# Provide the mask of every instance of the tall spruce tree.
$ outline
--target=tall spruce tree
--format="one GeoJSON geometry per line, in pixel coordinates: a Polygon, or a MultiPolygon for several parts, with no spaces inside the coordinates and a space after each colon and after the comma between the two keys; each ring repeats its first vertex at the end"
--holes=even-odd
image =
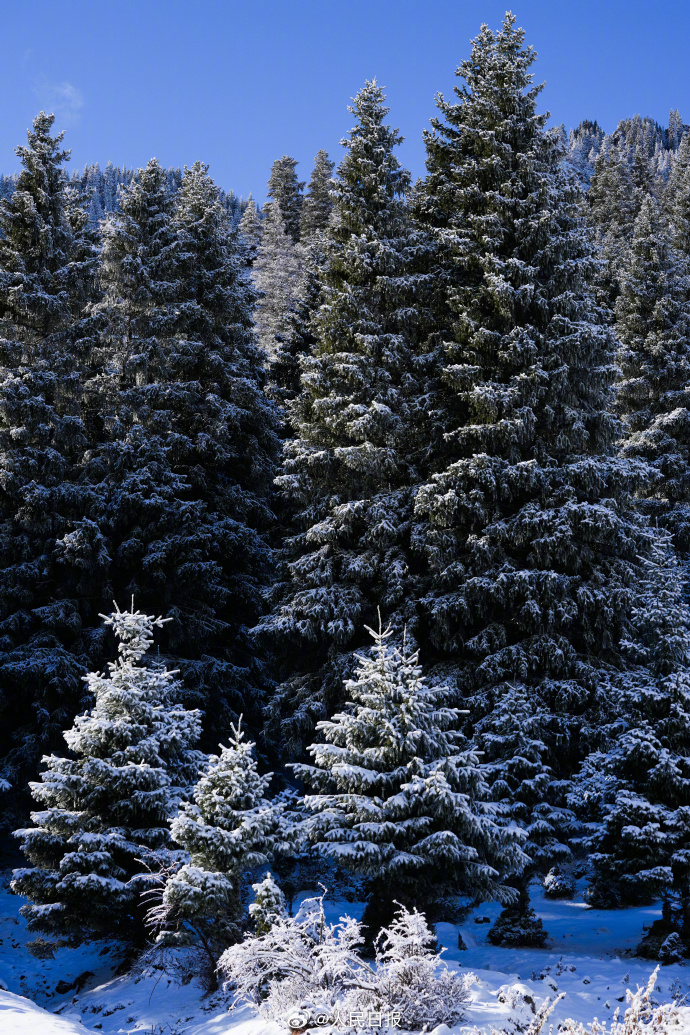
{"type": "Polygon", "coordinates": [[[412,497],[421,431],[418,376],[414,356],[416,314],[413,308],[413,278],[407,273],[410,244],[405,198],[410,178],[393,153],[401,137],[384,122],[387,113],[381,88],[372,80],[358,94],[351,109],[357,120],[333,189],[334,215],[323,237],[324,261],[319,274],[322,303],[310,323],[315,339],[311,353],[302,358],[301,391],[289,409],[296,437],[286,443],[283,469],[277,481],[293,509],[297,527],[286,548],[286,580],[278,606],[262,626],[284,661],[283,682],[270,702],[270,724],[275,736],[282,723],[284,742],[290,750],[298,750],[302,733],[309,735],[315,721],[342,693],[342,672],[353,664],[348,652],[358,645],[363,621],[374,621],[379,603],[401,632],[409,602],[410,573],[409,546],[412,497]]]}
{"type": "Polygon", "coordinates": [[[563,167],[560,137],[545,129],[546,115],[536,113],[538,94],[530,69],[536,57],[509,13],[497,33],[484,26],[473,43],[471,58],[460,65],[456,104],[439,97],[441,116],[426,137],[428,175],[416,194],[416,210],[434,245],[437,318],[433,337],[444,351],[443,387],[436,404],[442,434],[436,439],[435,475],[418,491],[416,542],[428,569],[428,581],[420,600],[419,640],[428,657],[452,670],[460,698],[468,701],[475,723],[494,712],[512,686],[540,712],[546,753],[538,752],[557,780],[570,777],[588,748],[616,718],[627,672],[618,647],[629,628],[641,558],[649,554],[651,540],[642,520],[629,512],[631,497],[647,483],[647,465],[615,457],[613,448],[620,426],[609,410],[615,346],[606,315],[591,296],[597,258],[582,217],[579,188],[563,167]]]}
{"type": "Polygon", "coordinates": [[[40,753],[57,745],[63,727],[72,719],[84,698],[80,678],[96,648],[88,629],[101,602],[94,574],[102,564],[102,544],[96,531],[82,519],[84,507],[83,491],[77,486],[87,437],[83,418],[82,375],[88,360],[88,329],[81,313],[94,288],[95,246],[87,228],[87,215],[69,187],[62,167],[70,155],[62,146],[63,134],[51,136],[54,116],[41,112],[34,120],[26,145],[15,149],[23,167],[12,196],[0,201],[0,729],[0,767],[13,785],[23,786],[28,776],[35,775],[40,753]]]}
{"type": "Polygon", "coordinates": [[[248,283],[241,246],[218,190],[200,162],[186,171],[173,203],[163,168],[153,159],[121,196],[121,212],[105,225],[101,270],[104,298],[97,309],[104,326],[100,343],[104,371],[92,384],[104,416],[103,442],[91,452],[88,473],[99,493],[99,522],[113,559],[109,574],[114,593],[135,593],[144,607],[171,615],[162,647],[183,673],[206,712],[206,732],[226,729],[232,714],[257,708],[258,667],[245,630],[259,615],[269,555],[261,534],[271,520],[267,505],[277,440],[273,407],[263,394],[263,361],[251,328],[254,294],[248,283]]]}
{"type": "Polygon", "coordinates": [[[126,941],[142,942],[145,933],[142,891],[150,885],[151,876],[168,858],[172,845],[168,823],[183,796],[189,795],[205,758],[193,748],[200,734],[200,712],[186,710],[180,703],[181,688],[172,673],[155,664],[148,668],[141,661],[153,642],[154,629],[163,627],[164,621],[135,611],[129,612],[116,611],[104,618],[119,640],[117,661],[109,663],[107,675],[92,673],[85,679],[94,706],[78,717],[64,736],[73,757],[47,756],[41,782],[31,783],[33,797],[43,807],[31,816],[35,826],[14,832],[33,867],[14,871],[13,890],[30,898],[22,910],[33,930],[62,935],[119,937],[126,941]]]}
{"type": "Polygon", "coordinates": [[[673,531],[677,547],[686,555],[690,549],[690,340],[690,257],[686,258],[673,247],[668,228],[654,199],[647,197],[635,222],[627,260],[623,262],[620,274],[620,293],[615,306],[617,336],[621,344],[619,358],[623,378],[617,389],[617,410],[625,420],[626,432],[622,447],[622,455],[644,458],[654,465],[658,476],[641,508],[655,520],[673,531]]]}
{"type": "Polygon", "coordinates": [[[267,194],[278,205],[287,233],[295,244],[300,240],[300,225],[303,202],[303,194],[304,182],[298,181],[296,171],[297,160],[285,155],[273,163],[267,186],[267,194]]]}
{"type": "Polygon", "coordinates": [[[331,182],[335,163],[329,157],[327,151],[319,150],[314,160],[314,165],[308,186],[309,192],[304,199],[302,210],[300,236],[302,241],[306,241],[315,232],[326,229],[333,206],[331,194],[331,182]]]}

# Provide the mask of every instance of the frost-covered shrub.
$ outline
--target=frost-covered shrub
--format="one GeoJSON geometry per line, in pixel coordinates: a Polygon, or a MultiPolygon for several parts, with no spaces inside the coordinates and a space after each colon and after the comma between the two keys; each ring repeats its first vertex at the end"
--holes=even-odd
{"type": "Polygon", "coordinates": [[[679,933],[674,931],[663,942],[659,949],[658,958],[661,963],[665,965],[680,962],[685,958],[685,949],[679,933]]]}
{"type": "Polygon", "coordinates": [[[571,876],[562,873],[558,866],[553,866],[543,880],[544,893],[546,896],[556,898],[571,898],[575,890],[575,883],[571,876]]]}
{"type": "Polygon", "coordinates": [[[415,1030],[440,1024],[454,1025],[462,1019],[469,988],[476,980],[474,975],[460,975],[439,964],[439,958],[433,951],[435,940],[423,914],[415,910],[411,912],[402,907],[390,926],[381,930],[376,941],[376,966],[377,986],[374,1009],[383,1013],[398,1013],[403,1028],[415,1030]]]}
{"type": "Polygon", "coordinates": [[[453,1024],[460,1020],[474,976],[450,972],[431,949],[434,939],[422,913],[401,908],[392,924],[378,934],[375,964],[363,961],[358,952],[363,940],[361,923],[345,915],[335,924],[326,922],[322,897],[304,900],[295,918],[277,915],[268,930],[224,951],[218,966],[235,992],[235,1005],[248,1002],[267,1017],[295,1028],[333,1022],[340,1030],[365,1030],[367,1015],[397,1016],[404,1021],[404,1026],[413,1030],[442,1023],[453,1024]]]}
{"type": "Polygon", "coordinates": [[[668,1003],[654,1007],[650,999],[655,986],[658,973],[658,967],[651,976],[645,989],[639,988],[634,994],[627,989],[628,1006],[622,1021],[618,1019],[617,1010],[610,1027],[595,1018],[591,1025],[587,1027],[569,1018],[559,1029],[559,1035],[669,1035],[670,1031],[683,1031],[679,1008],[675,1003],[668,1003]]]}

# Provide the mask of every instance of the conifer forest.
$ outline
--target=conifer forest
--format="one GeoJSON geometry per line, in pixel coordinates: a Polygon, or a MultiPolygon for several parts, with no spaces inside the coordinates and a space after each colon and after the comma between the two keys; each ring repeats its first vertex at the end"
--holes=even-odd
{"type": "Polygon", "coordinates": [[[585,119],[573,131],[548,125],[536,55],[514,15],[483,27],[459,56],[453,96],[440,95],[424,139],[427,172],[415,182],[399,160],[394,98],[371,78],[349,103],[351,127],[339,156],[320,150],[303,182],[293,156],[275,158],[262,206],[218,186],[204,161],[178,168],[71,167],[68,135],[42,110],[16,150],[21,172],[0,177],[0,852],[8,878],[1,903],[15,927],[0,930],[0,957],[43,969],[40,989],[0,980],[0,995],[32,1001],[11,1033],[146,1032],[150,1035],[406,1031],[639,1035],[690,1032],[690,733],[690,126],[672,109],[667,125],[625,111],[612,133],[585,119]],[[141,1006],[160,980],[185,999],[173,1021],[141,1006]],[[584,916],[596,917],[603,955],[564,942],[584,916]]]}

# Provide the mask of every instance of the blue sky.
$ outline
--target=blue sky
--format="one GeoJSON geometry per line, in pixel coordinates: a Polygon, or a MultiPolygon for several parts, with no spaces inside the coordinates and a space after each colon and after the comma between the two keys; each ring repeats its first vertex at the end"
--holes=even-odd
{"type": "MultiPolygon", "coordinates": [[[[94,0],[3,0],[0,75],[0,172],[12,172],[18,167],[13,151],[38,109],[54,110],[77,168],[90,161],[141,166],[154,154],[166,167],[205,160],[218,183],[246,196],[250,191],[261,201],[272,160],[286,153],[298,158],[301,177],[307,180],[315,152],[322,147],[340,160],[339,142],[352,123],[346,104],[367,78],[375,77],[386,87],[392,122],[407,138],[399,154],[415,177],[424,173],[422,132],[433,112],[436,91],[451,94],[456,66],[469,52],[469,42],[484,21],[498,28],[507,0],[253,0],[122,0],[108,4],[94,0]]],[[[687,53],[690,36],[689,0],[598,0],[522,0],[511,7],[539,54],[534,74],[547,84],[542,98],[554,121],[572,127],[582,118],[595,118],[610,131],[621,117],[639,112],[665,123],[672,106],[690,123],[690,86],[687,53]]]]}

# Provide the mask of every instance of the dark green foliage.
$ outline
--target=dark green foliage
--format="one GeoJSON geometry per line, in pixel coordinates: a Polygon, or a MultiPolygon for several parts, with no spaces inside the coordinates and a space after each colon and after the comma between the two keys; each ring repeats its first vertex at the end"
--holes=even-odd
{"type": "Polygon", "coordinates": [[[623,456],[643,458],[653,464],[658,476],[641,508],[658,523],[672,530],[678,547],[686,554],[690,546],[690,395],[688,388],[690,375],[690,260],[673,247],[669,231],[654,199],[646,197],[634,225],[628,256],[620,270],[620,293],[615,306],[617,336],[621,344],[619,359],[623,379],[617,387],[616,407],[625,421],[626,433],[621,449],[623,456]]]}
{"type": "Polygon", "coordinates": [[[41,112],[34,121],[26,146],[15,149],[23,167],[11,197],[0,201],[0,727],[0,749],[5,775],[20,787],[32,775],[42,752],[55,745],[84,698],[80,675],[101,643],[85,630],[103,604],[96,576],[106,550],[97,530],[84,517],[83,496],[77,484],[86,442],[81,375],[88,361],[88,329],[80,313],[94,286],[95,248],[86,227],[87,217],[67,185],[62,166],[70,154],[62,148],[63,135],[51,136],[54,117],[41,112]]]}
{"type": "Polygon", "coordinates": [[[333,193],[334,217],[317,244],[323,257],[319,272],[320,307],[308,324],[316,342],[302,360],[301,393],[290,406],[289,417],[296,436],[285,443],[283,469],[277,481],[293,510],[296,533],[286,543],[287,575],[278,607],[260,629],[275,643],[283,661],[284,680],[270,704],[269,727],[289,750],[299,750],[301,739],[341,695],[341,673],[351,663],[345,653],[358,645],[363,622],[375,623],[378,604],[401,631],[410,604],[410,523],[416,472],[426,430],[421,419],[423,384],[414,354],[417,317],[413,308],[414,280],[408,273],[411,240],[404,196],[410,181],[394,154],[400,135],[385,123],[384,95],[376,82],[368,82],[355,99],[352,110],[356,119],[333,193]]]}
{"type": "Polygon", "coordinates": [[[597,263],[592,237],[583,222],[579,187],[563,169],[561,137],[548,131],[536,107],[540,88],[531,84],[534,55],[509,14],[497,33],[484,26],[458,71],[457,104],[438,99],[442,117],[427,135],[428,176],[416,191],[415,210],[434,243],[435,319],[432,339],[443,352],[443,376],[434,414],[443,431],[436,437],[435,475],[417,491],[415,540],[429,576],[419,603],[419,639],[428,655],[452,671],[460,696],[471,701],[473,719],[482,724],[510,691],[524,695],[538,716],[545,753],[536,752],[557,780],[571,776],[586,749],[615,715],[615,692],[604,688],[617,679],[619,641],[629,627],[640,554],[649,553],[648,531],[629,510],[629,501],[649,476],[643,465],[618,459],[612,452],[620,427],[608,407],[616,370],[608,314],[597,306],[591,291],[597,263]]]}
{"type": "Polygon", "coordinates": [[[548,937],[548,932],[544,929],[542,920],[538,917],[530,905],[527,887],[523,885],[520,889],[518,900],[504,909],[487,933],[487,939],[492,945],[510,947],[528,947],[539,948],[543,947],[548,937]]]}
{"type": "Polygon", "coordinates": [[[225,729],[234,710],[257,709],[258,667],[245,631],[260,613],[261,590],[268,573],[268,554],[261,535],[271,518],[267,503],[277,439],[274,411],[263,395],[263,361],[251,330],[254,296],[244,273],[245,260],[216,188],[201,163],[186,171],[174,204],[160,166],[153,159],[121,198],[122,213],[105,225],[101,270],[104,298],[97,308],[103,327],[99,344],[103,372],[91,384],[103,417],[102,441],[91,453],[87,471],[98,497],[98,520],[113,559],[109,575],[116,599],[135,597],[142,607],[173,617],[162,647],[180,668],[206,714],[206,729],[225,729]]]}

